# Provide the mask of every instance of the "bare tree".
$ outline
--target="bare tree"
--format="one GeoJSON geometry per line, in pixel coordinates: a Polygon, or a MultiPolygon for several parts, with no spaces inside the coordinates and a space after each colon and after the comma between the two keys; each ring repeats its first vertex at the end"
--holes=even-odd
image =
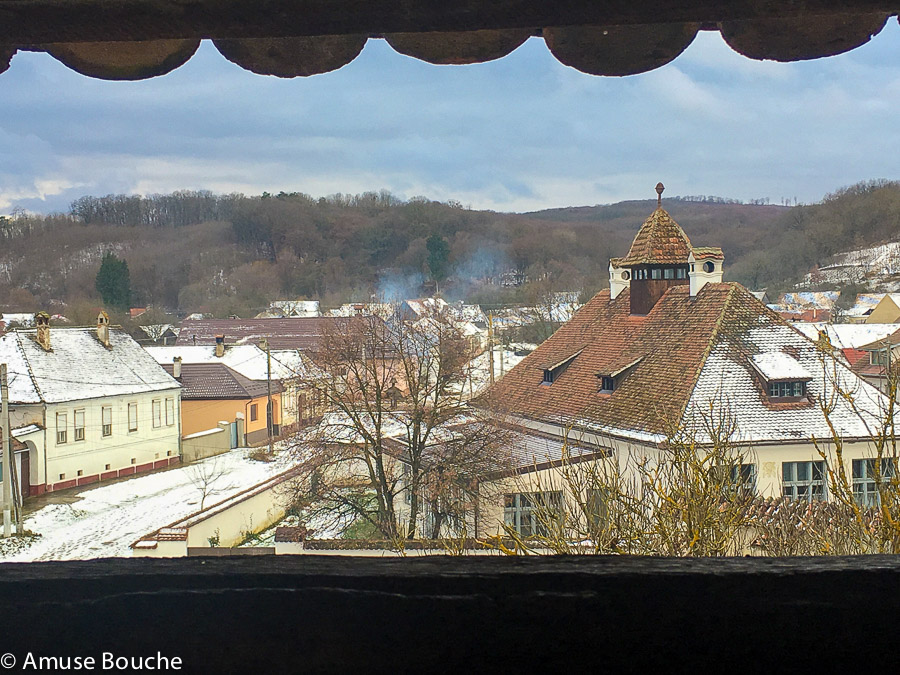
{"type": "Polygon", "coordinates": [[[189,481],[197,488],[201,495],[200,510],[204,510],[206,498],[233,488],[233,484],[222,484],[222,480],[227,474],[226,466],[220,462],[218,456],[191,465],[186,471],[189,481]]]}
{"type": "Polygon", "coordinates": [[[368,521],[385,539],[400,541],[421,534],[437,535],[443,527],[461,522],[472,507],[477,477],[488,465],[495,470],[502,462],[506,449],[491,417],[467,409],[464,390],[473,353],[471,344],[448,316],[436,308],[427,317],[412,319],[396,311],[386,320],[375,316],[355,317],[351,321],[330,326],[322,337],[318,360],[326,375],[314,383],[330,410],[316,427],[297,440],[294,449],[304,470],[295,495],[308,517],[320,529],[341,530],[354,521],[368,521]],[[431,527],[421,527],[426,514],[431,520],[431,527]]]}

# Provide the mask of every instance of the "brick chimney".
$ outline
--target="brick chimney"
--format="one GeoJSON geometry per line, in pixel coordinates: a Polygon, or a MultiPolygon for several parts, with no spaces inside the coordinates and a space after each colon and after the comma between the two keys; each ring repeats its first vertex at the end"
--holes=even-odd
{"type": "Polygon", "coordinates": [[[109,316],[105,311],[101,311],[97,318],[97,335],[98,339],[103,346],[110,349],[109,316]]]}
{"type": "Polygon", "coordinates": [[[173,378],[180,381],[181,377],[182,365],[182,357],[178,356],[173,358],[173,378]]]}
{"type": "Polygon", "coordinates": [[[36,327],[36,342],[47,352],[51,351],[50,326],[50,315],[46,312],[43,311],[35,314],[34,319],[36,327]]]}
{"type": "Polygon", "coordinates": [[[220,358],[224,356],[225,346],[225,335],[217,335],[215,338],[215,356],[220,358]]]}

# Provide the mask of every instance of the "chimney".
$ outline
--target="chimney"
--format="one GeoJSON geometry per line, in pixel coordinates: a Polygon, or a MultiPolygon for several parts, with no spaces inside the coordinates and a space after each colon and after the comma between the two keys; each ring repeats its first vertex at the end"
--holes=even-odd
{"type": "Polygon", "coordinates": [[[36,327],[36,341],[45,351],[50,352],[51,350],[50,331],[50,324],[49,326],[50,317],[47,312],[42,311],[34,315],[34,319],[36,327]]]}
{"type": "Polygon", "coordinates": [[[220,358],[224,356],[225,346],[225,335],[217,335],[215,338],[215,355],[220,358]]]}
{"type": "Polygon", "coordinates": [[[173,358],[173,378],[180,381],[181,377],[182,365],[182,357],[178,356],[173,358]]]}
{"type": "Polygon", "coordinates": [[[694,298],[707,283],[721,283],[723,279],[723,270],[724,256],[720,248],[704,247],[693,249],[689,257],[689,274],[690,296],[694,298]]]}
{"type": "Polygon", "coordinates": [[[611,261],[609,267],[609,275],[610,297],[611,300],[615,299],[623,290],[630,287],[630,282],[631,274],[630,269],[615,267],[611,261]]]}
{"type": "Polygon", "coordinates": [[[109,318],[109,316],[105,311],[101,311],[97,318],[97,335],[98,339],[103,346],[110,349],[109,318]]]}

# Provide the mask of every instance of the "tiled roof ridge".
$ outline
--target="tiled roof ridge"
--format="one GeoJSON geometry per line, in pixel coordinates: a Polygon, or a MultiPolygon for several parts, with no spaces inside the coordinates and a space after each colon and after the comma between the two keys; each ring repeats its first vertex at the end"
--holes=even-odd
{"type": "Polygon", "coordinates": [[[16,347],[20,352],[22,356],[22,359],[28,372],[28,375],[37,394],[40,401],[45,403],[45,398],[36,378],[27,354],[21,343],[22,335],[17,329],[16,334],[16,347]]]}

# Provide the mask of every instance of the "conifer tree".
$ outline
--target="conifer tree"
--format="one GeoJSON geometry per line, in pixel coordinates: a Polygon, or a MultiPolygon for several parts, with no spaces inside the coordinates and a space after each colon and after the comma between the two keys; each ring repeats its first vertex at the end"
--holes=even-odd
{"type": "Polygon", "coordinates": [[[130,275],[127,262],[118,258],[112,251],[107,251],[103,257],[100,268],[97,274],[95,284],[96,289],[100,294],[104,304],[108,307],[121,310],[128,310],[131,304],[131,296],[130,275]]]}

